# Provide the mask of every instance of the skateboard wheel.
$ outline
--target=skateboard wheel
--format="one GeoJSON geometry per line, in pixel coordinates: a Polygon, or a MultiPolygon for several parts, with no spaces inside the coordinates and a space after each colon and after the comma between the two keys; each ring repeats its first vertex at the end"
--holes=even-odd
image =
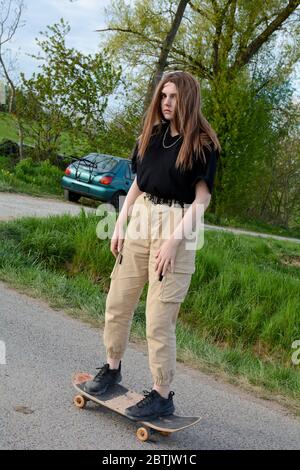
{"type": "Polygon", "coordinates": [[[81,409],[85,407],[86,405],[87,400],[82,396],[80,395],[76,395],[78,396],[75,396],[73,401],[75,405],[77,408],[81,408],[81,409]]]}
{"type": "Polygon", "coordinates": [[[138,441],[144,442],[148,440],[150,435],[148,428],[142,427],[138,429],[136,433],[137,437],[140,440],[138,441]]]}

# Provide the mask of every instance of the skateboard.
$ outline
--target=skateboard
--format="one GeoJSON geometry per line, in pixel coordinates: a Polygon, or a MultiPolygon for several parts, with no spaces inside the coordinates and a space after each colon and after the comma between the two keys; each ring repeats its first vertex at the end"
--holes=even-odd
{"type": "MultiPolygon", "coordinates": [[[[93,376],[87,373],[76,373],[73,378],[73,385],[78,393],[74,398],[73,402],[77,408],[83,409],[88,401],[92,401],[130,419],[125,413],[126,408],[135,404],[139,401],[145,397],[121,385],[117,384],[110,387],[105,393],[98,396],[91,395],[84,391],[84,383],[93,379],[93,376]]],[[[169,416],[152,419],[148,421],[137,421],[143,425],[136,430],[136,435],[140,442],[146,442],[153,434],[158,433],[164,436],[168,436],[174,433],[194,425],[200,421],[201,417],[194,417],[171,415],[169,416]]]]}

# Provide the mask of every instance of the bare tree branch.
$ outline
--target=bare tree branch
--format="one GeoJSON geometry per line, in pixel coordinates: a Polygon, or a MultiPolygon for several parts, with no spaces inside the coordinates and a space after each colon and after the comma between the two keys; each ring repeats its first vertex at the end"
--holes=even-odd
{"type": "Polygon", "coordinates": [[[249,62],[253,56],[269,38],[285,21],[296,9],[300,5],[300,0],[290,0],[287,6],[279,12],[275,19],[269,24],[263,32],[246,47],[240,47],[237,53],[235,61],[230,70],[231,71],[235,70],[240,68],[249,62]]]}
{"type": "Polygon", "coordinates": [[[233,45],[233,37],[235,30],[235,19],[237,7],[237,0],[228,0],[228,1],[224,9],[221,13],[222,16],[226,19],[225,23],[227,27],[226,32],[226,41],[224,49],[222,53],[224,57],[227,57],[233,45]],[[227,9],[229,10],[229,13],[226,17],[227,9]]]}
{"type": "Polygon", "coordinates": [[[190,0],[189,4],[192,10],[199,14],[207,19],[212,22],[213,20],[213,16],[208,12],[198,7],[191,1],[190,0]]]}
{"type": "MultiPolygon", "coordinates": [[[[5,17],[0,19],[1,30],[0,37],[0,49],[3,44],[4,44],[10,41],[11,39],[14,35],[19,25],[22,12],[24,4],[23,5],[23,0],[21,0],[18,5],[17,3],[16,13],[15,17],[12,22],[12,25],[9,26],[7,35],[6,39],[3,40],[2,38],[5,32],[4,27],[8,19],[10,14],[11,4],[12,0],[9,0],[9,4],[7,9],[7,13],[5,17]]],[[[2,1],[1,6],[3,9],[3,4],[4,2],[2,1]]]]}
{"type": "Polygon", "coordinates": [[[157,45],[161,45],[161,40],[159,39],[154,38],[150,38],[142,33],[138,31],[135,31],[131,29],[122,28],[116,27],[112,27],[114,28],[108,28],[96,30],[93,31],[96,32],[100,32],[115,31],[124,33],[128,33],[136,35],[147,41],[148,43],[152,43],[153,46],[157,48],[157,45]]]}
{"type": "MultiPolygon", "coordinates": [[[[204,78],[212,78],[213,74],[211,70],[206,67],[200,62],[192,56],[188,54],[174,46],[172,46],[172,50],[171,53],[175,52],[177,54],[183,57],[184,58],[188,59],[188,63],[197,68],[198,72],[198,73],[202,74],[203,79],[204,78]]],[[[174,58],[173,54],[172,55],[174,58]]]]}

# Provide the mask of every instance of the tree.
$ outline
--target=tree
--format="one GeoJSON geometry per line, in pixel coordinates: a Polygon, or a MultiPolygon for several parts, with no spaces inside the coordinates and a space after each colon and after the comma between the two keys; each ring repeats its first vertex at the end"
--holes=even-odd
{"type": "MultiPolygon", "coordinates": [[[[172,18],[170,28],[162,42],[158,59],[150,81],[144,102],[144,112],[145,112],[151,100],[154,91],[157,84],[160,80],[166,67],[167,63],[168,56],[170,52],[177,33],[179,27],[189,0],[180,0],[178,6],[175,16],[172,18]]],[[[99,32],[108,30],[106,29],[95,30],[99,32]]]]}
{"type": "Polygon", "coordinates": [[[262,217],[269,222],[279,224],[286,227],[300,225],[300,141],[299,137],[300,105],[290,102],[288,107],[282,109],[281,106],[277,111],[277,119],[280,115],[280,121],[277,125],[277,131],[278,135],[277,144],[277,148],[270,157],[269,164],[269,168],[265,176],[267,179],[262,200],[257,209],[262,217]]]}
{"type": "MultiPolygon", "coordinates": [[[[232,184],[238,175],[228,175],[235,159],[234,149],[236,149],[240,132],[237,123],[242,127],[249,104],[260,109],[265,109],[265,118],[269,112],[268,104],[262,105],[262,93],[280,87],[288,78],[300,54],[299,28],[298,24],[300,0],[274,0],[250,2],[246,0],[192,0],[188,2],[175,38],[170,47],[165,67],[170,70],[179,68],[193,73],[201,82],[206,115],[219,136],[223,150],[219,165],[214,195],[211,205],[212,210],[221,213],[224,207],[223,201],[230,198],[232,184]],[[264,61],[266,55],[272,56],[274,50],[272,60],[264,61]]],[[[130,79],[136,82],[136,90],[145,90],[148,81],[154,74],[157,67],[158,51],[162,50],[164,42],[174,23],[178,3],[171,0],[136,0],[132,6],[125,4],[124,0],[114,0],[110,8],[107,28],[102,30],[103,34],[101,45],[106,47],[114,57],[132,71],[130,79]]],[[[251,130],[254,136],[256,131],[254,119],[251,130]]],[[[251,147],[254,153],[258,150],[251,147]]]]}
{"type": "Polygon", "coordinates": [[[14,111],[15,100],[16,96],[16,87],[9,67],[6,62],[4,46],[10,42],[18,29],[18,27],[25,25],[21,22],[21,18],[24,7],[24,3],[23,0],[1,0],[0,3],[0,67],[1,67],[5,78],[9,84],[10,92],[8,108],[8,112],[12,115],[16,122],[19,134],[19,145],[20,159],[23,159],[23,145],[24,135],[21,123],[14,111]]]}
{"type": "MultiPolygon", "coordinates": [[[[248,64],[270,38],[279,30],[286,31],[286,24],[289,19],[290,35],[299,33],[297,26],[297,16],[292,16],[299,5],[300,0],[274,0],[250,2],[246,0],[208,0],[204,2],[197,0],[179,3],[178,10],[174,13],[174,0],[136,0],[133,7],[126,5],[125,0],[113,0],[109,13],[108,27],[97,31],[106,32],[113,32],[112,38],[105,36],[102,43],[106,45],[121,60],[133,67],[142,66],[145,73],[157,60],[157,50],[161,50],[167,35],[172,29],[177,15],[182,22],[170,49],[167,66],[181,67],[194,73],[200,78],[211,80],[224,68],[228,71],[228,75],[232,77],[248,64]],[[189,7],[185,15],[185,6],[189,7]]],[[[290,60],[293,64],[299,56],[299,46],[294,48],[294,53],[290,60]]]]}
{"type": "Polygon", "coordinates": [[[59,141],[63,131],[69,130],[74,146],[78,138],[83,144],[79,152],[95,149],[99,140],[99,136],[104,129],[104,122],[103,115],[107,105],[108,97],[114,90],[120,81],[121,67],[114,67],[106,56],[105,51],[92,55],[86,55],[74,49],[66,47],[66,37],[70,30],[70,26],[61,19],[59,23],[47,27],[47,31],[43,33],[44,39],[35,39],[43,52],[32,56],[40,62],[40,72],[34,73],[30,79],[25,79],[25,75],[21,73],[22,83],[18,112],[24,121],[28,121],[26,126],[36,143],[37,149],[42,158],[53,155],[57,152],[59,141]],[[22,102],[25,97],[27,101],[25,107],[22,102]]]}

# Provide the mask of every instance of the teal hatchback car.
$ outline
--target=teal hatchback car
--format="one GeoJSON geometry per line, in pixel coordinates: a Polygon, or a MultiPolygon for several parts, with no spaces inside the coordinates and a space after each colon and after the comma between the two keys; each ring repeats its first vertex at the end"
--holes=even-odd
{"type": "Polygon", "coordinates": [[[105,154],[91,153],[83,157],[75,160],[67,167],[61,182],[66,200],[76,202],[83,196],[93,199],[111,203],[117,209],[119,209],[119,196],[126,195],[135,177],[135,173],[132,172],[131,163],[131,159],[127,159],[105,154]]]}

